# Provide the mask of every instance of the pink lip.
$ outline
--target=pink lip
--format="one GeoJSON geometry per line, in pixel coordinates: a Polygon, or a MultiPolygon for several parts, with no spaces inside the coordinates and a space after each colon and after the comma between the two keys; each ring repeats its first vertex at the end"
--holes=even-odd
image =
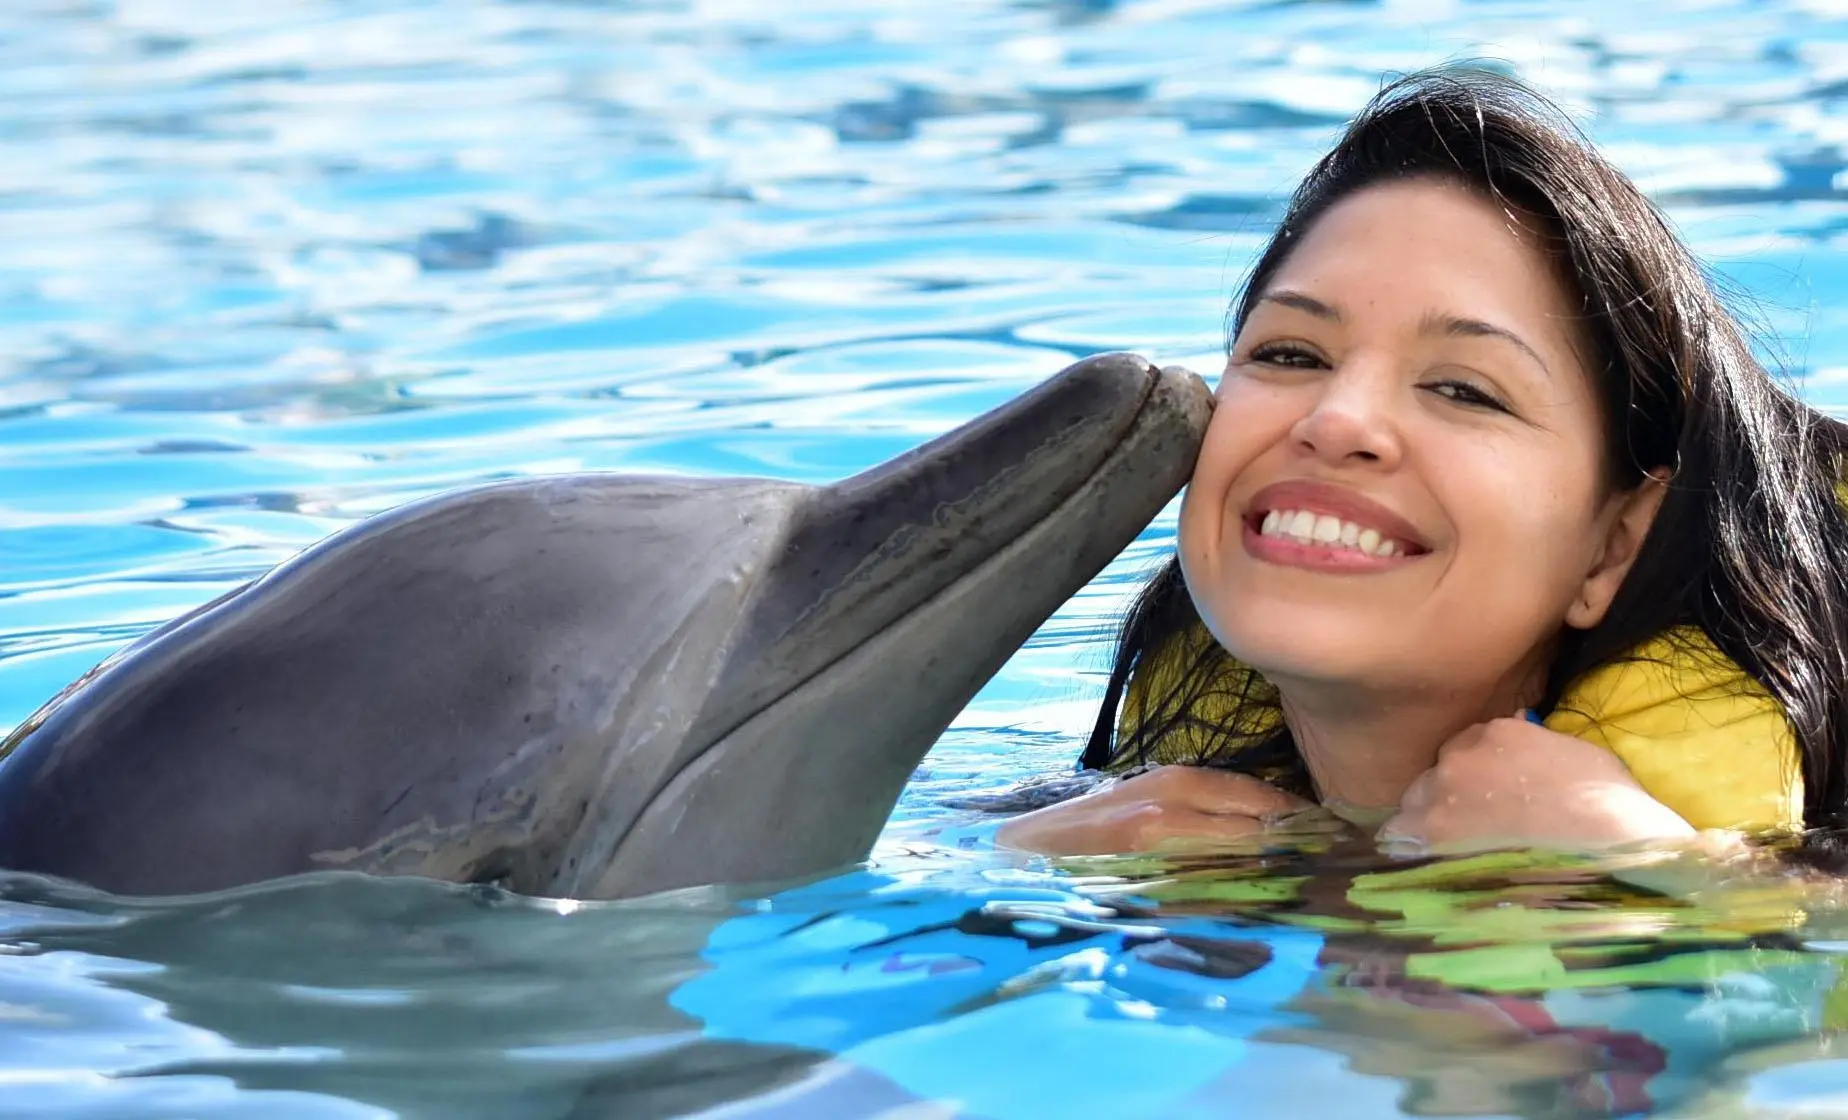
{"type": "Polygon", "coordinates": [[[1255,557],[1277,563],[1335,571],[1366,572],[1395,567],[1430,551],[1430,546],[1414,526],[1398,514],[1350,489],[1307,480],[1297,480],[1265,486],[1251,499],[1243,515],[1245,546],[1255,557]],[[1371,556],[1356,550],[1304,544],[1280,538],[1262,536],[1259,529],[1266,514],[1274,510],[1301,510],[1334,516],[1377,531],[1399,542],[1403,553],[1390,557],[1371,556]]]}

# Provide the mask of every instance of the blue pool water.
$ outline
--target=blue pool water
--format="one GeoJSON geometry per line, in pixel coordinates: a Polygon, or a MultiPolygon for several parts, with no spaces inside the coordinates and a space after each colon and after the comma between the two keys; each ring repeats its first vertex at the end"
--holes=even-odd
{"type": "MultiPolygon", "coordinates": [[[[1839,3],[1299,2],[900,0],[860,3],[327,0],[21,0],[0,10],[0,730],[119,646],[362,516],[454,485],[559,470],[644,470],[834,480],[956,425],[1084,354],[1124,348],[1213,370],[1228,297],[1288,190],[1384,74],[1459,56],[1491,56],[1564,101],[1758,312],[1769,354],[1826,407],[1848,403],[1848,14],[1839,3]]],[[[1261,1116],[1848,1115],[1848,988],[1839,977],[1848,916],[1743,879],[1657,894],[1592,868],[1462,861],[1395,870],[1354,852],[1042,866],[941,845],[942,800],[1067,767],[1091,716],[1112,619],[1173,536],[1166,516],[1022,649],[944,738],[913,780],[869,868],[815,884],[586,906],[411,882],[303,881],[186,902],[147,903],[0,879],[0,1117],[1261,1116]]]]}

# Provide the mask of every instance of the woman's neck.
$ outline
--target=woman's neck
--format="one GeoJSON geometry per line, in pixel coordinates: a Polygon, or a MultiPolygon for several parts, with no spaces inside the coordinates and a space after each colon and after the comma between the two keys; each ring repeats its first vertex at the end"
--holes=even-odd
{"type": "Polygon", "coordinates": [[[1469,691],[1365,693],[1346,685],[1276,681],[1286,721],[1322,803],[1338,809],[1387,810],[1397,806],[1406,788],[1435,763],[1441,746],[1464,729],[1494,718],[1510,716],[1537,699],[1541,686],[1534,674],[1522,672],[1512,680],[1469,691]]]}

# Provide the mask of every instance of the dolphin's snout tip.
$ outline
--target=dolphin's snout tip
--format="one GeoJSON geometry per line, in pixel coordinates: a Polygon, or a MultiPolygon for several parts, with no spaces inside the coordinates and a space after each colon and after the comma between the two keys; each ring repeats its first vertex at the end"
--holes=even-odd
{"type": "Polygon", "coordinates": [[[1177,407],[1191,420],[1203,411],[1210,415],[1212,404],[1212,391],[1199,374],[1181,365],[1158,366],[1146,358],[1130,352],[1107,352],[1082,359],[1066,369],[1054,381],[1082,381],[1088,383],[1085,398],[1100,406],[1104,400],[1112,400],[1136,413],[1146,413],[1150,407],[1173,409],[1177,407]]]}
{"type": "Polygon", "coordinates": [[[1169,365],[1160,368],[1158,372],[1160,383],[1171,387],[1192,409],[1204,409],[1210,416],[1214,401],[1212,390],[1200,374],[1184,366],[1178,365],[1169,365]]]}
{"type": "Polygon", "coordinates": [[[1212,391],[1202,375],[1182,365],[1175,364],[1161,367],[1158,372],[1162,377],[1178,383],[1187,385],[1189,391],[1206,397],[1210,408],[1212,391]]]}
{"type": "Polygon", "coordinates": [[[1190,472],[1213,411],[1214,398],[1203,377],[1182,365],[1159,366],[1139,354],[1111,351],[1079,360],[1041,387],[1042,391],[1067,401],[1084,419],[1099,453],[1112,457],[1129,451],[1145,470],[1178,488],[1190,472]]]}
{"type": "Polygon", "coordinates": [[[1204,438],[1207,425],[1213,412],[1214,398],[1211,390],[1199,374],[1183,366],[1170,364],[1155,371],[1155,381],[1144,408],[1145,415],[1151,411],[1159,413],[1172,424],[1176,422],[1196,450],[1204,438]]]}

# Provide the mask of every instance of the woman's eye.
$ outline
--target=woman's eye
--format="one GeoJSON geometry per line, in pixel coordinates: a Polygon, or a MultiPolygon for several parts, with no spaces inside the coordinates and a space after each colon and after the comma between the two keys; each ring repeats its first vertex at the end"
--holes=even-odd
{"type": "Polygon", "coordinates": [[[1447,380],[1426,385],[1427,390],[1455,403],[1502,412],[1510,412],[1507,404],[1492,394],[1466,382],[1447,380]]]}
{"type": "Polygon", "coordinates": [[[1257,346],[1250,352],[1249,361],[1292,369],[1309,369],[1320,368],[1325,364],[1322,358],[1312,351],[1297,345],[1271,343],[1257,346]]]}

